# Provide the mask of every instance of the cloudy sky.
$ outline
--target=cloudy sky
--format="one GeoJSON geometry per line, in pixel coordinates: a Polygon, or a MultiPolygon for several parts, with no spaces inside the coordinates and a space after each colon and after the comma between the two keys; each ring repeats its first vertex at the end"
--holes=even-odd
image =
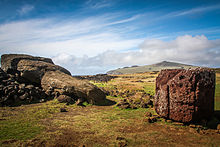
{"type": "Polygon", "coordinates": [[[21,53],[52,58],[54,62],[70,70],[73,75],[105,73],[106,71],[120,67],[136,65],[145,65],[160,62],[165,60],[203,66],[220,67],[220,1],[218,0],[121,0],[24,0],[0,0],[0,54],[13,53],[21,53]]]}

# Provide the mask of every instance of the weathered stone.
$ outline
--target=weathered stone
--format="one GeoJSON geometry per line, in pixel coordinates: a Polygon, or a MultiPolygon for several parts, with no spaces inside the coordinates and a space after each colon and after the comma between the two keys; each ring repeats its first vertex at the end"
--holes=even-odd
{"type": "Polygon", "coordinates": [[[98,105],[103,103],[106,97],[104,92],[94,85],[84,80],[79,80],[71,76],[70,72],[60,66],[54,65],[51,59],[39,57],[35,57],[27,55],[11,54],[6,54],[1,56],[1,60],[2,70],[0,68],[0,103],[3,107],[3,105],[16,105],[15,103],[22,101],[22,103],[30,103],[34,102],[41,101],[41,99],[56,98],[61,102],[71,103],[69,102],[80,100],[80,103],[86,101],[89,103],[98,105]],[[40,86],[37,88],[34,86],[40,86]],[[14,96],[17,95],[17,97],[14,96]]]}
{"type": "Polygon", "coordinates": [[[217,125],[217,130],[220,130],[220,124],[217,125]]]}
{"type": "Polygon", "coordinates": [[[58,96],[57,100],[61,103],[70,103],[74,100],[69,96],[65,95],[62,95],[58,96]]]}
{"type": "Polygon", "coordinates": [[[7,78],[7,74],[0,68],[0,80],[6,79],[7,78]]]}
{"type": "Polygon", "coordinates": [[[28,94],[26,93],[19,97],[21,100],[24,100],[28,98],[28,94]]]}
{"type": "Polygon", "coordinates": [[[146,112],[145,115],[145,117],[152,117],[152,113],[150,112],[146,112]]]}
{"type": "Polygon", "coordinates": [[[29,55],[15,54],[5,54],[1,56],[1,65],[3,70],[9,72],[9,73],[20,72],[22,77],[34,83],[40,84],[42,76],[43,76],[45,72],[50,71],[60,71],[65,73],[71,75],[69,71],[64,68],[57,65],[54,65],[51,59],[47,58],[39,57],[34,57],[29,55]]]}
{"type": "Polygon", "coordinates": [[[41,61],[53,64],[53,61],[52,60],[48,58],[38,57],[34,57],[29,55],[21,54],[3,54],[1,57],[1,67],[4,71],[8,71],[10,69],[16,69],[17,67],[18,62],[23,59],[26,59],[36,61],[41,61]]]}
{"type": "Polygon", "coordinates": [[[170,119],[181,122],[186,122],[199,121],[203,119],[208,119],[213,115],[214,109],[214,104],[215,82],[215,74],[213,70],[203,68],[194,69],[184,70],[185,69],[162,70],[158,76],[156,80],[156,87],[155,108],[156,112],[161,116],[170,119]]]}
{"type": "Polygon", "coordinates": [[[54,71],[50,71],[45,73],[41,81],[41,85],[44,90],[46,91],[52,87],[54,92],[58,92],[61,95],[67,95],[71,97],[77,98],[82,98],[86,101],[91,104],[100,104],[105,100],[106,96],[105,96],[104,92],[94,85],[89,83],[89,82],[83,80],[79,80],[71,76],[59,71],[53,72],[54,71]]]}
{"type": "Polygon", "coordinates": [[[34,86],[32,85],[28,85],[24,88],[31,89],[29,90],[34,89],[34,86]]]}
{"type": "Polygon", "coordinates": [[[65,109],[67,108],[60,108],[60,112],[69,112],[65,109]]]}

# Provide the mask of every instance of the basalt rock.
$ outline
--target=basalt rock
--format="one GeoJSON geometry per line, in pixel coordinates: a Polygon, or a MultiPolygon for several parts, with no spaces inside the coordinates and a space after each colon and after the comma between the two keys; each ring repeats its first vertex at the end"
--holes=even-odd
{"type": "Polygon", "coordinates": [[[70,97],[75,100],[81,99],[82,100],[86,101],[91,104],[95,104],[99,105],[100,104],[104,101],[106,97],[104,92],[100,89],[87,81],[83,80],[79,80],[71,76],[59,71],[53,72],[54,71],[50,71],[45,73],[41,81],[41,85],[42,87],[46,92],[49,91],[53,94],[64,95],[66,95],[70,97]]]}
{"type": "Polygon", "coordinates": [[[85,101],[92,104],[101,104],[106,97],[104,92],[94,85],[85,80],[79,80],[72,77],[69,71],[62,67],[53,64],[52,60],[48,58],[38,57],[34,57],[29,55],[17,54],[6,54],[1,56],[1,66],[3,70],[0,70],[0,93],[2,97],[0,97],[0,105],[10,105],[26,102],[30,103],[36,100],[42,102],[45,97],[49,99],[54,98],[58,98],[58,101],[68,103],[79,101],[81,103],[85,101]]]}
{"type": "Polygon", "coordinates": [[[0,67],[0,106],[17,106],[17,105],[33,103],[42,101],[42,99],[47,99],[47,97],[45,94],[44,90],[40,87],[35,86],[30,84],[26,85],[26,83],[22,83],[17,79],[19,79],[19,75],[17,76],[10,74],[6,74],[0,67]]]}
{"type": "Polygon", "coordinates": [[[155,109],[157,113],[161,116],[172,120],[186,123],[189,122],[194,122],[199,121],[203,119],[209,119],[213,115],[214,111],[214,104],[215,82],[215,72],[209,69],[203,68],[198,68],[196,69],[191,69],[187,70],[181,69],[172,69],[162,70],[158,76],[156,80],[156,88],[155,105],[155,109]]]}
{"type": "Polygon", "coordinates": [[[54,64],[51,59],[47,58],[39,57],[34,57],[29,55],[17,54],[5,54],[1,56],[1,66],[4,71],[10,74],[20,73],[21,77],[26,78],[24,79],[28,80],[33,83],[40,84],[42,76],[48,71],[60,71],[65,73],[71,75],[69,71],[64,68],[54,64]]]}

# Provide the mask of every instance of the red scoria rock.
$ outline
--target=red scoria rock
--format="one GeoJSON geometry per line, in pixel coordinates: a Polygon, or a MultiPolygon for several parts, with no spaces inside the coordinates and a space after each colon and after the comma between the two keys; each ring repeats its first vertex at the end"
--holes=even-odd
{"type": "Polygon", "coordinates": [[[161,116],[175,121],[184,122],[194,122],[209,118],[213,115],[214,109],[214,104],[215,82],[215,72],[210,69],[204,68],[198,68],[196,69],[187,69],[189,70],[181,69],[172,69],[162,70],[158,76],[156,80],[156,87],[155,108],[156,112],[161,116]]]}

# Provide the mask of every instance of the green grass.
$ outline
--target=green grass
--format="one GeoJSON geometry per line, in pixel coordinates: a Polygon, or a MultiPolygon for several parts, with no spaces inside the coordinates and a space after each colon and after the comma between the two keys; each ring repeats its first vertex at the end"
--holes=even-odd
{"type": "Polygon", "coordinates": [[[8,120],[6,121],[1,121],[0,124],[0,140],[6,140],[10,139],[21,140],[25,140],[30,139],[41,133],[41,131],[45,128],[36,124],[36,123],[23,120],[8,120]]]}
{"type": "Polygon", "coordinates": [[[54,113],[55,113],[59,112],[59,108],[63,106],[63,104],[58,104],[55,100],[46,103],[37,105],[30,107],[26,106],[14,107],[4,107],[0,109],[2,114],[0,117],[1,121],[0,122],[0,142],[4,140],[14,139],[17,140],[27,140],[33,138],[42,133],[45,127],[40,124],[39,122],[43,119],[52,117],[54,113]]]}
{"type": "Polygon", "coordinates": [[[106,83],[102,83],[92,82],[90,80],[90,82],[98,87],[107,87],[107,84],[106,83]]]}
{"type": "Polygon", "coordinates": [[[143,87],[146,93],[147,93],[153,96],[155,95],[155,83],[148,83],[143,86],[143,87]]]}
{"type": "Polygon", "coordinates": [[[220,110],[220,75],[218,72],[216,75],[216,80],[215,93],[215,110],[220,110]]]}
{"type": "Polygon", "coordinates": [[[218,83],[216,84],[215,93],[215,110],[220,110],[220,83],[218,83]]]}

